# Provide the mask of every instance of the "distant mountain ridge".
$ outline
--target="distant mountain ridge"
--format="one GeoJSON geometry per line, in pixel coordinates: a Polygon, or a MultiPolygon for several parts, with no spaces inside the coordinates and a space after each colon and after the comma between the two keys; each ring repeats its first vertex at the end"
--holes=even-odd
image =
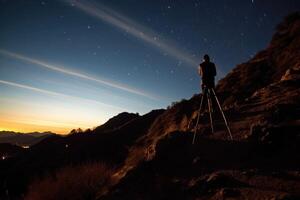
{"type": "Polygon", "coordinates": [[[49,136],[55,135],[57,134],[47,131],[49,132],[35,132],[25,133],[10,131],[0,131],[0,143],[9,143],[14,145],[23,146],[30,146],[35,144],[48,137],[49,136]]]}

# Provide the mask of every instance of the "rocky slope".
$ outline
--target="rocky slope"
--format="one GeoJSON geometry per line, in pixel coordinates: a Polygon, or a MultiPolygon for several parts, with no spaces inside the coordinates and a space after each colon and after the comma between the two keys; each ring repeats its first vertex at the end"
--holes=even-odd
{"type": "Polygon", "coordinates": [[[277,28],[276,32],[267,48],[260,52],[247,62],[239,65],[235,68],[224,78],[220,80],[216,88],[217,93],[229,120],[234,140],[230,142],[220,114],[214,113],[215,133],[211,135],[207,113],[200,117],[200,124],[195,145],[191,145],[197,112],[201,95],[197,95],[189,100],[185,100],[175,105],[156,118],[146,134],[138,139],[131,148],[124,166],[115,174],[116,182],[109,188],[99,193],[99,199],[223,199],[229,197],[237,199],[289,199],[300,198],[300,158],[299,154],[300,134],[300,32],[300,13],[294,13],[286,18],[277,28]]]}

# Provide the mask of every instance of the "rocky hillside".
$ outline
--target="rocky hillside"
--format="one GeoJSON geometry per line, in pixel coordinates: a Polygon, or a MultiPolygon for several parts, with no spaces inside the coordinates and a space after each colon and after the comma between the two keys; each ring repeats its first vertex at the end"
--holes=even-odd
{"type": "Polygon", "coordinates": [[[223,79],[219,83],[216,90],[224,96],[224,106],[230,106],[235,104],[233,103],[241,103],[251,96],[257,91],[261,89],[288,79],[293,79],[292,76],[299,76],[299,70],[300,62],[299,57],[300,51],[299,42],[300,44],[299,30],[300,28],[299,13],[286,17],[285,21],[278,25],[275,33],[268,47],[264,50],[256,54],[252,59],[245,63],[239,65],[235,68],[223,79]]]}
{"type": "Polygon", "coordinates": [[[247,62],[239,65],[217,84],[216,91],[228,118],[233,135],[233,141],[228,141],[228,135],[220,114],[215,111],[213,115],[215,128],[215,133],[211,134],[207,112],[200,117],[196,144],[192,145],[193,132],[201,95],[196,95],[189,100],[185,100],[173,106],[157,117],[145,135],[139,138],[131,148],[124,166],[115,175],[116,180],[109,189],[99,193],[99,199],[223,199],[229,197],[237,199],[289,199],[300,198],[300,157],[298,153],[300,144],[300,42],[300,13],[294,13],[289,16],[279,25],[268,47],[257,54],[247,62]]]}

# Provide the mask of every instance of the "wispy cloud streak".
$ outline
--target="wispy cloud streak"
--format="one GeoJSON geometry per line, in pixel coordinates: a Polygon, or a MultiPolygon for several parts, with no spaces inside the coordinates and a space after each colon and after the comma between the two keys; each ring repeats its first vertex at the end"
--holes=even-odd
{"type": "Polygon", "coordinates": [[[1,54],[12,57],[13,58],[28,62],[42,67],[55,71],[65,74],[80,78],[91,81],[95,82],[118,89],[134,94],[152,99],[158,100],[160,98],[152,94],[149,94],[143,91],[130,87],[130,86],[114,82],[114,81],[103,79],[95,78],[88,75],[76,72],[61,66],[56,66],[42,61],[37,59],[32,58],[3,49],[0,49],[0,54],[1,54]]]}
{"type": "Polygon", "coordinates": [[[159,38],[159,34],[148,28],[117,12],[103,5],[98,3],[96,4],[91,2],[85,1],[79,2],[81,1],[69,0],[62,0],[73,5],[84,12],[105,22],[113,26],[130,34],[135,37],[140,39],[149,44],[155,47],[161,51],[169,55],[194,67],[198,67],[198,62],[192,56],[187,53],[183,51],[172,42],[165,40],[159,38]]]}
{"type": "Polygon", "coordinates": [[[13,82],[2,80],[0,80],[0,84],[3,84],[15,87],[24,89],[29,90],[40,93],[48,95],[57,97],[73,99],[77,100],[81,100],[92,103],[97,104],[104,106],[109,107],[120,110],[126,110],[123,108],[108,104],[98,101],[90,99],[80,97],[69,95],[64,94],[47,90],[34,87],[26,85],[13,82]]]}

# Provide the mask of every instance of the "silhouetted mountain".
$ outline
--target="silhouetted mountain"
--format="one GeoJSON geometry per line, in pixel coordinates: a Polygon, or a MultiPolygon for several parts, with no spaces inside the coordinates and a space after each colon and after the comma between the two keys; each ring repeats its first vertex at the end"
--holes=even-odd
{"type": "Polygon", "coordinates": [[[140,116],[138,114],[123,112],[114,117],[110,119],[104,124],[95,128],[95,131],[98,132],[106,132],[113,131],[117,129],[119,129],[126,124],[130,122],[140,116]]]}
{"type": "Polygon", "coordinates": [[[149,127],[153,122],[164,110],[154,110],[142,116],[136,114],[122,113],[111,119],[106,123],[92,131],[73,134],[68,135],[64,137],[57,135],[50,136],[33,146],[25,152],[14,158],[15,160],[9,169],[1,173],[7,174],[7,185],[12,193],[19,194],[25,191],[29,181],[34,177],[38,177],[45,173],[49,173],[64,166],[70,165],[74,165],[88,162],[101,161],[117,167],[123,163],[127,156],[129,147],[132,146],[136,139],[140,137],[146,133],[149,127]],[[17,184],[15,180],[18,180],[17,184]]]}
{"type": "Polygon", "coordinates": [[[53,135],[57,133],[53,133],[49,131],[45,131],[47,132],[36,132],[27,133],[25,134],[29,135],[36,137],[39,137],[53,135]]]}
{"type": "Polygon", "coordinates": [[[23,151],[24,149],[21,147],[7,143],[1,143],[0,146],[0,159],[4,160],[10,157],[14,156],[19,153],[23,151]]]}
{"type": "Polygon", "coordinates": [[[30,146],[35,144],[39,142],[47,137],[51,135],[53,135],[56,133],[48,132],[38,132],[24,133],[9,131],[0,131],[0,143],[8,143],[20,146],[30,146]]]}

